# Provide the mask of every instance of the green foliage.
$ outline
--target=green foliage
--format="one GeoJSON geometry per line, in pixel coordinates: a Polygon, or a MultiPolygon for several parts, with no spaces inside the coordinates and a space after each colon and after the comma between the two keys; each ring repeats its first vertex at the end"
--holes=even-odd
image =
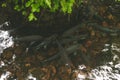
{"type": "Polygon", "coordinates": [[[7,6],[6,3],[1,3],[3,4],[0,6],[5,7],[7,6]]]}
{"type": "Polygon", "coordinates": [[[60,3],[62,8],[60,9],[65,13],[71,13],[72,12],[72,8],[73,6],[74,0],[66,0],[68,1],[64,0],[61,0],[60,3]],[[65,5],[66,5],[66,6],[65,7],[65,5]]]}
{"type": "Polygon", "coordinates": [[[77,1],[81,2],[84,0],[6,0],[6,4],[5,2],[2,4],[2,7],[6,7],[7,5],[7,4],[11,4],[11,2],[13,6],[14,4],[14,10],[21,11],[23,15],[28,16],[29,21],[36,20],[37,20],[36,15],[35,17],[35,13],[38,13],[42,10],[40,9],[45,9],[50,11],[51,12],[61,11],[61,12],[70,14],[72,11],[73,7],[76,2],[77,1]]]}
{"type": "MultiPolygon", "coordinates": [[[[79,7],[80,4],[81,6],[81,2],[82,4],[84,0],[5,0],[2,4],[1,6],[3,7],[7,7],[5,8],[9,7],[6,5],[14,5],[14,10],[19,11],[23,14],[21,15],[27,16],[29,21],[37,20],[37,18],[35,14],[38,13],[40,13],[41,9],[46,9],[48,11],[53,12],[60,11],[64,13],[64,14],[68,13],[67,14],[73,13],[72,12],[74,5],[78,7],[79,7]]],[[[115,0],[115,2],[120,2],[120,0],[115,0]]]]}
{"type": "Polygon", "coordinates": [[[116,2],[120,2],[120,0],[115,0],[116,2]]]}

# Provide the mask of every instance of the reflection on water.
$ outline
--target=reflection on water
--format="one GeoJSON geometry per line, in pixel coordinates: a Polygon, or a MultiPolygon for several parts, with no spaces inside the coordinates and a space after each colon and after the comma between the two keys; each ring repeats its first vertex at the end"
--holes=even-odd
{"type": "MultiPolygon", "coordinates": [[[[12,35],[11,37],[8,31],[4,31],[0,30],[0,54],[3,53],[3,50],[13,45],[14,41],[13,43],[12,37],[12,35]]],[[[1,75],[0,80],[6,80],[9,76],[11,73],[8,71],[6,71],[2,74],[1,75]]],[[[0,61],[0,68],[3,68],[1,67],[6,66],[4,62],[2,61],[0,61]]],[[[1,24],[0,26],[1,28],[1,24]]]]}
{"type": "Polygon", "coordinates": [[[29,74],[26,80],[38,80],[36,78],[31,75],[33,74],[29,74]]]}
{"type": "Polygon", "coordinates": [[[4,49],[5,49],[13,45],[13,44],[12,35],[11,37],[8,31],[4,31],[0,30],[0,53],[2,53],[4,49]]]}
{"type": "MultiPolygon", "coordinates": [[[[77,79],[75,80],[87,80],[85,79],[92,80],[120,80],[120,59],[118,54],[116,53],[119,53],[120,55],[120,44],[112,43],[111,47],[111,51],[114,56],[113,55],[113,59],[112,62],[108,62],[103,65],[99,66],[94,69],[93,69],[89,72],[88,73],[86,77],[86,74],[83,74],[79,73],[77,79]]],[[[79,70],[81,70],[87,67],[84,66],[83,68],[83,65],[80,65],[79,68],[79,70]]],[[[106,48],[101,51],[106,51],[109,49],[106,48]]],[[[110,45],[105,44],[105,47],[107,45],[108,46],[110,45]]]]}
{"type": "Polygon", "coordinates": [[[11,73],[9,71],[5,71],[7,72],[4,72],[1,76],[0,80],[7,80],[7,79],[11,73]]]}
{"type": "MultiPolygon", "coordinates": [[[[4,49],[5,49],[12,46],[14,44],[13,39],[12,35],[11,37],[8,31],[4,31],[0,30],[0,54],[2,54],[4,49]]],[[[6,70],[1,74],[0,79],[1,80],[7,80],[7,78],[8,78],[12,75],[11,72],[10,72],[6,70]]],[[[33,77],[32,74],[29,74],[27,78],[25,79],[28,80],[35,80],[37,79],[33,77]]],[[[7,66],[8,66],[4,61],[0,61],[0,68],[7,66]]],[[[13,54],[11,62],[7,62],[10,64],[14,61],[15,61],[16,56],[14,55],[13,54]]],[[[14,80],[16,80],[15,78],[14,80]]]]}
{"type": "Polygon", "coordinates": [[[113,64],[113,62],[109,62],[108,64],[100,66],[95,69],[93,69],[89,75],[89,78],[93,80],[119,80],[120,78],[120,73],[119,75],[120,68],[120,64],[119,63],[117,64],[113,64]]]}

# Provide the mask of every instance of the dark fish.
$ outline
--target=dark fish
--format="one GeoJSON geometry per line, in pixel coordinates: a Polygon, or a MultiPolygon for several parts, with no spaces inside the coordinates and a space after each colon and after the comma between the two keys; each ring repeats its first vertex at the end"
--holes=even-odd
{"type": "Polygon", "coordinates": [[[14,41],[38,41],[43,39],[43,37],[39,35],[29,35],[31,36],[27,36],[18,38],[14,38],[14,41]]]}
{"type": "Polygon", "coordinates": [[[86,24],[83,23],[81,24],[80,24],[64,32],[62,36],[65,37],[70,35],[76,31],[80,29],[79,28],[85,27],[83,26],[86,24]]]}
{"type": "Polygon", "coordinates": [[[94,27],[94,28],[106,33],[116,33],[120,32],[120,29],[114,28],[112,29],[101,26],[96,23],[89,23],[87,24],[94,27]]]}
{"type": "Polygon", "coordinates": [[[75,44],[73,45],[72,45],[69,47],[63,50],[60,50],[60,52],[53,56],[47,59],[42,61],[42,63],[47,62],[53,60],[57,58],[63,53],[66,52],[64,53],[68,55],[76,51],[81,45],[82,44],[75,44]]]}

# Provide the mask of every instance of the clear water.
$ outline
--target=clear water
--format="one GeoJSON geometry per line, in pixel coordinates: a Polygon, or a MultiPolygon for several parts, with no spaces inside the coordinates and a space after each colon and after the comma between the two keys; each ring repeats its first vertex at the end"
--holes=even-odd
{"type": "MultiPolygon", "coordinates": [[[[119,57],[120,53],[120,44],[116,43],[112,43],[111,47],[111,51],[113,55],[112,62],[107,62],[106,64],[99,66],[98,66],[87,73],[83,73],[82,70],[86,68],[86,66],[84,64],[79,66],[78,70],[76,70],[74,71],[78,73],[78,74],[77,78],[74,80],[120,80],[120,55],[119,57]]],[[[4,49],[5,49],[12,46],[14,44],[13,39],[12,35],[11,37],[9,33],[9,32],[1,30],[0,31],[0,54],[2,54],[4,49]]],[[[8,76],[12,74],[8,71],[6,71],[1,75],[0,80],[7,80],[7,77],[10,77],[8,76]]],[[[29,74],[27,78],[26,79],[26,80],[33,79],[31,80],[36,80],[36,78],[31,75],[33,74],[29,74]]],[[[105,48],[101,51],[105,52],[109,50],[108,47],[109,46],[110,46],[109,44],[105,44],[105,48]]],[[[6,66],[4,62],[2,60],[0,63],[0,68],[3,68],[1,67],[6,66]]],[[[13,57],[13,62],[15,59],[15,54],[13,57]]],[[[1,28],[3,26],[1,25],[0,25],[1,28]]]]}

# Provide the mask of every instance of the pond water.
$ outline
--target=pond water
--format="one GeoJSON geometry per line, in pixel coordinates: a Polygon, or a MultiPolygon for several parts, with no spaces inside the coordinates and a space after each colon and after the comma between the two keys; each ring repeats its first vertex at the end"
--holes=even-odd
{"type": "MultiPolygon", "coordinates": [[[[87,75],[87,76],[80,73],[78,74],[78,78],[75,80],[87,80],[85,79],[92,80],[119,80],[120,78],[120,55],[119,57],[120,53],[120,44],[114,43],[112,43],[111,47],[111,51],[113,55],[112,57],[112,61],[104,63],[103,65],[98,66],[90,71],[87,75]]],[[[86,68],[86,66],[84,65],[80,65],[79,68],[78,72],[80,70],[81,72],[81,70],[86,68]]],[[[107,52],[106,51],[110,49],[106,48],[101,51],[107,52]]],[[[109,44],[105,44],[105,46],[111,46],[109,44]]],[[[102,59],[101,60],[102,62],[102,59]]]]}
{"type": "MultiPolygon", "coordinates": [[[[13,43],[12,36],[10,36],[8,31],[4,31],[0,30],[0,54],[2,54],[4,49],[5,49],[12,46],[14,42],[13,43]]],[[[1,75],[1,76],[0,80],[4,80],[9,76],[10,72],[8,71],[4,73],[1,75]]],[[[1,63],[0,66],[1,69],[3,65],[4,67],[5,65],[5,64],[2,60],[0,63],[1,63]]]]}
{"type": "MultiPolygon", "coordinates": [[[[111,47],[110,53],[111,51],[113,55],[112,57],[112,61],[109,61],[105,63],[102,65],[98,66],[91,70],[87,73],[83,74],[85,73],[82,73],[82,70],[86,68],[86,65],[82,64],[84,65],[79,65],[77,70],[74,71],[79,73],[78,74],[78,75],[76,79],[74,80],[119,80],[120,78],[120,57],[119,59],[120,55],[120,46],[119,41],[115,42],[112,42],[111,46],[110,44],[105,44],[104,46],[106,47],[101,51],[104,52],[105,52],[109,50],[109,47],[111,47]]],[[[9,48],[7,47],[12,47],[14,43],[13,40],[12,36],[10,36],[9,32],[0,30],[0,54],[2,54],[4,49],[9,48]]],[[[5,71],[5,72],[1,74],[0,80],[8,80],[6,79],[10,76],[8,75],[11,75],[11,72],[7,71],[5,71]]],[[[36,78],[31,75],[33,74],[28,74],[28,78],[27,76],[26,80],[37,80],[36,78]]],[[[7,66],[6,65],[3,60],[2,62],[1,60],[0,64],[0,68],[2,68],[3,66],[7,66]]],[[[15,54],[14,56],[13,54],[12,61],[14,61],[16,57],[15,58],[15,54]]]]}
{"type": "MultiPolygon", "coordinates": [[[[10,35],[8,31],[6,31],[0,30],[0,54],[2,54],[5,49],[13,46],[14,44],[13,37],[11,36],[10,35]]],[[[7,71],[6,71],[2,74],[1,75],[0,80],[8,80],[6,79],[10,76],[8,75],[11,75],[11,72],[7,71]]],[[[35,80],[37,79],[33,77],[32,74],[29,74],[27,78],[26,79],[26,80],[33,79],[31,80],[35,80]]],[[[3,66],[7,66],[8,65],[3,62],[5,61],[0,61],[0,68],[5,67],[3,66]]],[[[12,63],[15,59],[16,57],[14,54],[12,57],[12,61],[8,63],[12,63]]]]}
{"type": "Polygon", "coordinates": [[[10,36],[8,31],[4,31],[0,30],[0,53],[2,53],[4,49],[5,49],[13,45],[14,41],[13,43],[12,36],[10,36]]]}

